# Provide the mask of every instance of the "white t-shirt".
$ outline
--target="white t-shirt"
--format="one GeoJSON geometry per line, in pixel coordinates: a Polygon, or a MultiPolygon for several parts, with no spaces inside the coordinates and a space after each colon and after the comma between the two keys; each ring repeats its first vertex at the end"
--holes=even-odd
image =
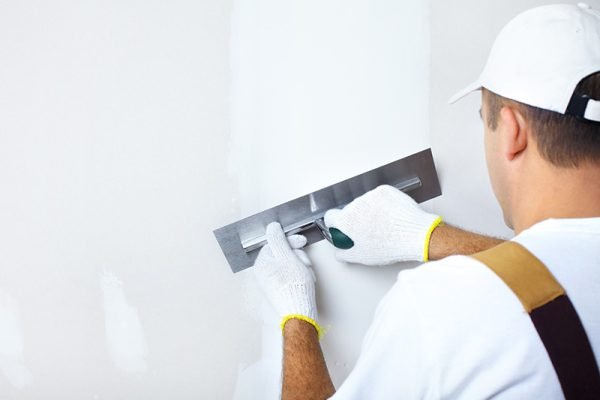
{"type": "MultiPolygon", "coordinates": [[[[470,257],[453,256],[399,273],[397,282],[380,303],[371,326],[365,337],[357,365],[332,399],[489,399],[563,399],[559,382],[546,351],[528,315],[515,295],[489,268],[470,257]]],[[[546,265],[565,289],[580,317],[590,340],[596,359],[600,363],[600,218],[581,219],[554,219],[543,221],[524,231],[513,239],[523,245],[546,265]]]]}

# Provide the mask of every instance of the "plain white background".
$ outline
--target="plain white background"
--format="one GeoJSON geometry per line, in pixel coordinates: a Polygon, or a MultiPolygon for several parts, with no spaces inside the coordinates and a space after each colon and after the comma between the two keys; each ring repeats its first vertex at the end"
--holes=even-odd
{"type": "MultiPolygon", "coordinates": [[[[444,196],[425,205],[451,223],[493,235],[510,236],[489,187],[483,154],[478,95],[473,95],[453,107],[446,104],[448,97],[478,76],[497,31],[518,12],[549,1],[482,2],[473,0],[420,2],[366,1],[302,2],[254,0],[148,1],[0,1],[0,338],[0,399],[216,399],[243,398],[277,383],[278,375],[265,376],[277,366],[261,361],[277,358],[277,336],[248,273],[232,275],[212,235],[212,228],[430,146],[436,159],[444,196]],[[110,308],[102,277],[117,276],[124,301],[110,308]],[[147,348],[128,355],[138,363],[123,363],[114,349],[135,347],[139,338],[147,348]],[[114,321],[121,331],[106,332],[114,321]]],[[[350,370],[376,302],[403,266],[368,269],[336,263],[326,242],[309,248],[319,279],[319,308],[330,331],[323,344],[335,382],[339,385],[350,370]]]]}

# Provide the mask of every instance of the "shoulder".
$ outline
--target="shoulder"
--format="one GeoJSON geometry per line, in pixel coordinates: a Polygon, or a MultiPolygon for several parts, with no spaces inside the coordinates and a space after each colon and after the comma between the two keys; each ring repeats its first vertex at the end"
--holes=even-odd
{"type": "Polygon", "coordinates": [[[464,329],[481,324],[497,325],[505,323],[515,323],[514,318],[522,320],[526,315],[519,300],[494,272],[482,263],[468,256],[452,256],[442,260],[428,263],[414,269],[400,272],[394,290],[402,293],[403,298],[409,297],[418,310],[420,322],[424,329],[443,330],[447,333],[446,337],[451,337],[453,332],[459,337],[464,334],[464,329]]]}
{"type": "Polygon", "coordinates": [[[459,338],[467,326],[488,321],[492,324],[502,323],[502,317],[526,316],[519,301],[509,288],[486,266],[473,258],[465,256],[452,256],[442,260],[423,264],[416,268],[401,271],[396,282],[379,305],[375,321],[384,324],[405,324],[407,320],[411,320],[411,325],[418,326],[422,332],[445,332],[442,338],[451,338],[451,332],[455,332],[459,338]],[[489,315],[495,315],[492,319],[489,315]]]}
{"type": "Polygon", "coordinates": [[[503,387],[515,387],[519,393],[554,393],[557,386],[547,356],[528,315],[518,299],[499,277],[485,265],[473,258],[462,256],[454,256],[439,261],[426,264],[416,269],[399,273],[397,287],[411,297],[421,331],[426,333],[428,350],[439,371],[441,392],[453,397],[450,393],[460,393],[467,398],[487,398],[503,387]],[[543,382],[550,382],[547,388],[533,384],[538,378],[543,382]],[[465,382],[469,382],[469,387],[464,387],[465,382]]]}
{"type": "Polygon", "coordinates": [[[519,386],[515,391],[524,394],[514,398],[532,398],[531,393],[543,393],[556,389],[556,385],[547,385],[548,389],[525,382],[532,376],[536,382],[549,382],[553,373],[542,346],[528,317],[517,298],[492,271],[475,259],[463,256],[454,256],[438,261],[424,264],[417,268],[400,272],[396,283],[379,305],[372,325],[365,339],[359,360],[342,393],[356,389],[361,393],[391,393],[403,394],[407,398],[489,398],[508,387],[519,386]],[[394,371],[394,377],[389,377],[389,371],[394,371]]]}
{"type": "Polygon", "coordinates": [[[424,282],[433,283],[447,283],[446,279],[456,280],[456,283],[460,283],[463,278],[467,277],[471,278],[476,277],[486,276],[487,267],[472,257],[459,255],[447,257],[441,260],[425,263],[416,268],[402,271],[398,274],[398,280],[414,283],[424,282]]]}
{"type": "Polygon", "coordinates": [[[408,287],[414,295],[420,298],[426,297],[434,299],[443,299],[447,296],[446,300],[454,299],[458,301],[483,295],[495,295],[499,290],[502,295],[511,293],[502,282],[489,268],[479,261],[471,257],[465,256],[452,256],[441,260],[427,263],[413,269],[400,272],[398,276],[398,285],[408,287]]]}

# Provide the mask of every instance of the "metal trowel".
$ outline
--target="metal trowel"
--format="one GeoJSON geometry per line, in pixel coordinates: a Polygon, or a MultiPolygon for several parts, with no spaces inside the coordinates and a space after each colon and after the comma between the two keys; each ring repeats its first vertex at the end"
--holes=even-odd
{"type": "Polygon", "coordinates": [[[441,191],[431,151],[428,149],[417,153],[295,199],[217,229],[213,232],[233,272],[238,272],[252,266],[261,248],[266,244],[265,234],[266,226],[271,222],[278,220],[287,236],[300,233],[307,237],[308,245],[326,239],[338,248],[346,249],[352,247],[353,240],[335,228],[327,228],[322,220],[326,211],[333,208],[342,208],[356,198],[383,184],[391,185],[406,193],[419,203],[441,195],[441,191]]]}

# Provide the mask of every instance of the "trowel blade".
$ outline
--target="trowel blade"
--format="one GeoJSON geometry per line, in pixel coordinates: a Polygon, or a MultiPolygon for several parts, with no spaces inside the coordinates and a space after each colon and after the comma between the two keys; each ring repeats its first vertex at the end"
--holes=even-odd
{"type": "Polygon", "coordinates": [[[299,233],[307,236],[308,245],[324,239],[314,221],[323,217],[326,211],[333,208],[341,208],[356,198],[377,187],[384,184],[395,186],[404,191],[419,203],[441,195],[441,190],[430,148],[348,179],[253,215],[218,229],[213,232],[233,272],[237,272],[252,267],[260,249],[266,244],[264,237],[267,224],[276,221],[280,223],[287,235],[299,233]]]}

